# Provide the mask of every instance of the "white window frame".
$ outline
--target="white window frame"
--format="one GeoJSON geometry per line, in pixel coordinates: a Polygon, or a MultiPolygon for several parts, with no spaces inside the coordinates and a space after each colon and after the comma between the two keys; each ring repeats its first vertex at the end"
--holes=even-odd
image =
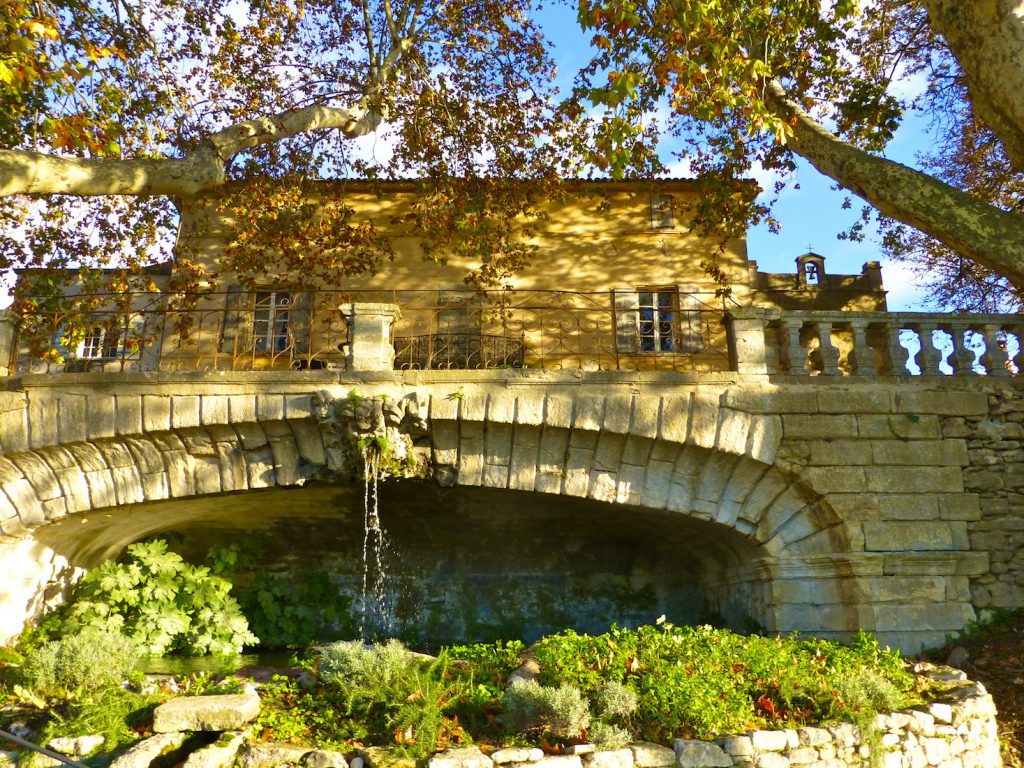
{"type": "Polygon", "coordinates": [[[292,334],[290,326],[290,312],[295,304],[290,291],[267,290],[258,290],[253,292],[253,307],[250,342],[255,353],[278,355],[289,351],[293,344],[292,334]]]}

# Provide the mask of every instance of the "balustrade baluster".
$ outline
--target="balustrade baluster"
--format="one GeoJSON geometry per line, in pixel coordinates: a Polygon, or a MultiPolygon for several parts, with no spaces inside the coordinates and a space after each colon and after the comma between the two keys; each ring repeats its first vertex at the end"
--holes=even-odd
{"type": "Polygon", "coordinates": [[[854,319],[850,323],[853,339],[853,347],[851,354],[852,360],[848,359],[850,370],[852,375],[867,377],[874,377],[877,373],[874,366],[874,349],[868,343],[867,333],[869,321],[861,319],[854,319]]]}
{"type": "Polygon", "coordinates": [[[1007,347],[1005,334],[999,339],[1003,329],[1001,325],[991,324],[984,324],[981,329],[986,349],[980,360],[986,371],[987,375],[997,377],[1008,377],[1010,373],[1010,359],[1007,347]]]}
{"type": "Polygon", "coordinates": [[[954,375],[963,376],[975,374],[973,368],[975,357],[973,350],[966,345],[966,335],[969,329],[967,323],[952,323],[949,332],[952,340],[953,348],[948,360],[954,375]]]}
{"type": "Polygon", "coordinates": [[[907,364],[910,352],[900,343],[900,337],[903,325],[898,322],[887,322],[879,332],[882,337],[881,351],[883,375],[902,376],[908,375],[907,364]]]}
{"type": "Polygon", "coordinates": [[[838,365],[841,353],[839,349],[832,344],[831,336],[832,322],[818,322],[813,324],[813,331],[817,336],[819,344],[817,354],[820,360],[821,365],[820,376],[837,376],[841,375],[838,365]]]}
{"type": "Polygon", "coordinates": [[[942,352],[934,344],[933,334],[939,327],[934,323],[920,323],[909,327],[918,333],[920,344],[920,350],[914,359],[920,369],[921,375],[942,375],[940,366],[943,358],[942,352]]]}
{"type": "Polygon", "coordinates": [[[807,350],[801,342],[802,321],[784,317],[779,320],[779,325],[781,333],[783,372],[787,374],[805,376],[810,374],[807,368],[807,350]]]}

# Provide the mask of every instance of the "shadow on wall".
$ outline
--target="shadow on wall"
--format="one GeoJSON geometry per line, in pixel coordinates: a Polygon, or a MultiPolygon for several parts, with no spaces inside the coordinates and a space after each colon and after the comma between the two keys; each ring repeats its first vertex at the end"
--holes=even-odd
{"type": "MultiPolygon", "coordinates": [[[[755,545],[732,530],[674,513],[586,500],[479,488],[441,488],[432,484],[404,481],[381,485],[379,513],[386,540],[381,559],[384,610],[366,627],[372,633],[394,635],[424,648],[452,642],[519,638],[527,641],[569,627],[588,633],[604,632],[613,623],[625,626],[650,623],[663,614],[674,623],[721,623],[743,631],[764,621],[763,584],[745,582],[736,575],[761,554],[755,545]]],[[[210,548],[236,545],[241,554],[235,591],[263,583],[271,574],[293,583],[317,581],[318,621],[325,639],[357,635],[359,607],[364,583],[364,515],[362,487],[328,485],[267,490],[137,505],[121,510],[64,520],[37,530],[36,539],[74,565],[87,568],[120,554],[129,543],[148,537],[161,537],[192,562],[202,562],[210,548]]]]}

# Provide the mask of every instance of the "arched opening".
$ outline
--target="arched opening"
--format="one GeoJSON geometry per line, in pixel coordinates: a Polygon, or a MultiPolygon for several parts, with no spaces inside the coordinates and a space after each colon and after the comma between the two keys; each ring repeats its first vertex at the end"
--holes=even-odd
{"type": "MultiPolygon", "coordinates": [[[[527,641],[568,626],[584,632],[604,632],[611,624],[630,625],[651,622],[663,614],[674,623],[720,622],[739,630],[770,623],[766,616],[765,585],[750,576],[763,552],[754,542],[729,528],[676,512],[526,492],[464,487],[442,488],[429,482],[387,482],[380,486],[380,519],[389,541],[382,558],[385,601],[391,616],[379,630],[423,647],[456,641],[520,638],[527,641]]],[[[149,537],[163,537],[188,560],[200,562],[211,547],[241,546],[247,560],[236,577],[242,586],[259,575],[293,581],[315,575],[321,581],[320,597],[338,614],[329,623],[337,636],[351,636],[358,626],[364,578],[363,487],[347,485],[318,485],[301,488],[273,489],[141,504],[63,520],[35,530],[35,539],[76,567],[89,568],[120,554],[128,544],[149,537]]]]}

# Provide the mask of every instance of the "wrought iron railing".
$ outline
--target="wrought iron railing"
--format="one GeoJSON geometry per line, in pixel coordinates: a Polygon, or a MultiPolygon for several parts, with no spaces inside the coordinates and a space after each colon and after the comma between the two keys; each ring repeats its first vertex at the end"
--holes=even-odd
{"type": "Polygon", "coordinates": [[[398,305],[400,312],[391,330],[396,369],[549,368],[580,370],[653,370],[705,372],[730,370],[725,314],[712,295],[675,294],[656,307],[644,306],[638,292],[495,291],[484,295],[468,290],[374,291],[343,291],[245,290],[235,287],[228,291],[188,297],[141,294],[106,297],[70,297],[62,307],[34,311],[21,316],[10,365],[14,374],[138,370],[306,370],[346,368],[351,340],[350,310],[353,305],[383,303],[398,305]]]}

